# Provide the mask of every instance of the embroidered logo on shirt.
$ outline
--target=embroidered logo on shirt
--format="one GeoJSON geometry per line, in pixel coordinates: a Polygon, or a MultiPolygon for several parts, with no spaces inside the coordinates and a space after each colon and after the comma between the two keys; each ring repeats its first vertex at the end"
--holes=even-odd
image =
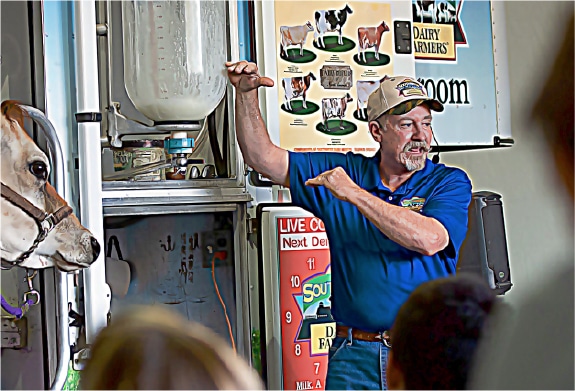
{"type": "Polygon", "coordinates": [[[408,208],[413,211],[418,212],[420,212],[423,207],[425,202],[425,198],[415,197],[411,197],[413,198],[402,200],[401,202],[401,206],[404,207],[408,208]]]}

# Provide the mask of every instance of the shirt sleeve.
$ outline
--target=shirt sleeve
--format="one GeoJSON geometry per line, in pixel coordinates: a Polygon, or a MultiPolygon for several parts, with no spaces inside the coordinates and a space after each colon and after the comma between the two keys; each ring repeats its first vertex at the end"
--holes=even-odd
{"type": "Polygon", "coordinates": [[[466,236],[468,227],[468,208],[471,200],[472,192],[472,188],[471,183],[468,177],[462,170],[454,169],[453,173],[445,178],[436,188],[432,197],[426,203],[422,211],[423,215],[437,219],[446,229],[449,236],[449,244],[443,251],[448,257],[457,260],[460,248],[466,236]]]}
{"type": "Polygon", "coordinates": [[[289,151],[289,166],[290,192],[293,204],[309,211],[321,219],[326,205],[334,198],[330,191],[323,186],[315,187],[306,186],[305,182],[309,179],[313,178],[322,173],[338,166],[345,166],[346,162],[345,154],[317,152],[307,153],[293,152],[289,151]]]}

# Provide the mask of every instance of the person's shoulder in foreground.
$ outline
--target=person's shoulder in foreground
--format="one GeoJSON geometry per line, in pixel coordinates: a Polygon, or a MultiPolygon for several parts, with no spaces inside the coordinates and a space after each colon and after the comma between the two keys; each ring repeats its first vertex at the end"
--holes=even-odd
{"type": "Polygon", "coordinates": [[[532,389],[545,390],[558,389],[573,390],[575,385],[574,340],[574,265],[570,264],[546,279],[542,286],[534,291],[510,311],[507,307],[498,305],[493,312],[489,328],[478,349],[476,362],[469,379],[467,389],[532,389]]]}
{"type": "MultiPolygon", "coordinates": [[[[565,265],[543,281],[539,288],[528,287],[529,291],[519,302],[512,314],[499,307],[493,315],[493,329],[482,342],[478,352],[476,365],[468,389],[562,389],[573,390],[575,386],[575,302],[574,297],[575,269],[571,246],[571,254],[565,265]]],[[[557,177],[571,198],[566,204],[566,213],[573,215],[574,183],[574,55],[574,31],[575,13],[571,13],[561,48],[532,112],[535,125],[532,129],[541,131],[545,142],[555,162],[557,177]]],[[[565,260],[551,256],[537,260],[551,266],[565,260]]],[[[571,224],[566,230],[574,229],[571,224]]],[[[556,190],[561,191],[561,185],[556,190]]]]}

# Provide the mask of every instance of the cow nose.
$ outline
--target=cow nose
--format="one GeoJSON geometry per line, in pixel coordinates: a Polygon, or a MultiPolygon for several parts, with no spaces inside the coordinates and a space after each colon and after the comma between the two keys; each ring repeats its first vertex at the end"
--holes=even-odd
{"type": "Polygon", "coordinates": [[[95,261],[98,257],[100,253],[101,248],[99,243],[95,237],[91,237],[90,241],[91,241],[92,252],[93,254],[93,258],[95,261]]]}

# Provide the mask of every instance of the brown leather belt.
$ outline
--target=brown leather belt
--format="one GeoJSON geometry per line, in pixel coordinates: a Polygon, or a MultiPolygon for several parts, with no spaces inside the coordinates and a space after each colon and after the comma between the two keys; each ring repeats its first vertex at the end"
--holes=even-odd
{"type": "MultiPolygon", "coordinates": [[[[387,330],[382,332],[370,332],[352,328],[352,332],[351,335],[353,339],[372,342],[380,342],[389,348],[391,348],[391,341],[389,333],[387,330]]],[[[336,333],[337,337],[347,338],[349,334],[349,327],[341,325],[336,325],[336,333]]]]}

